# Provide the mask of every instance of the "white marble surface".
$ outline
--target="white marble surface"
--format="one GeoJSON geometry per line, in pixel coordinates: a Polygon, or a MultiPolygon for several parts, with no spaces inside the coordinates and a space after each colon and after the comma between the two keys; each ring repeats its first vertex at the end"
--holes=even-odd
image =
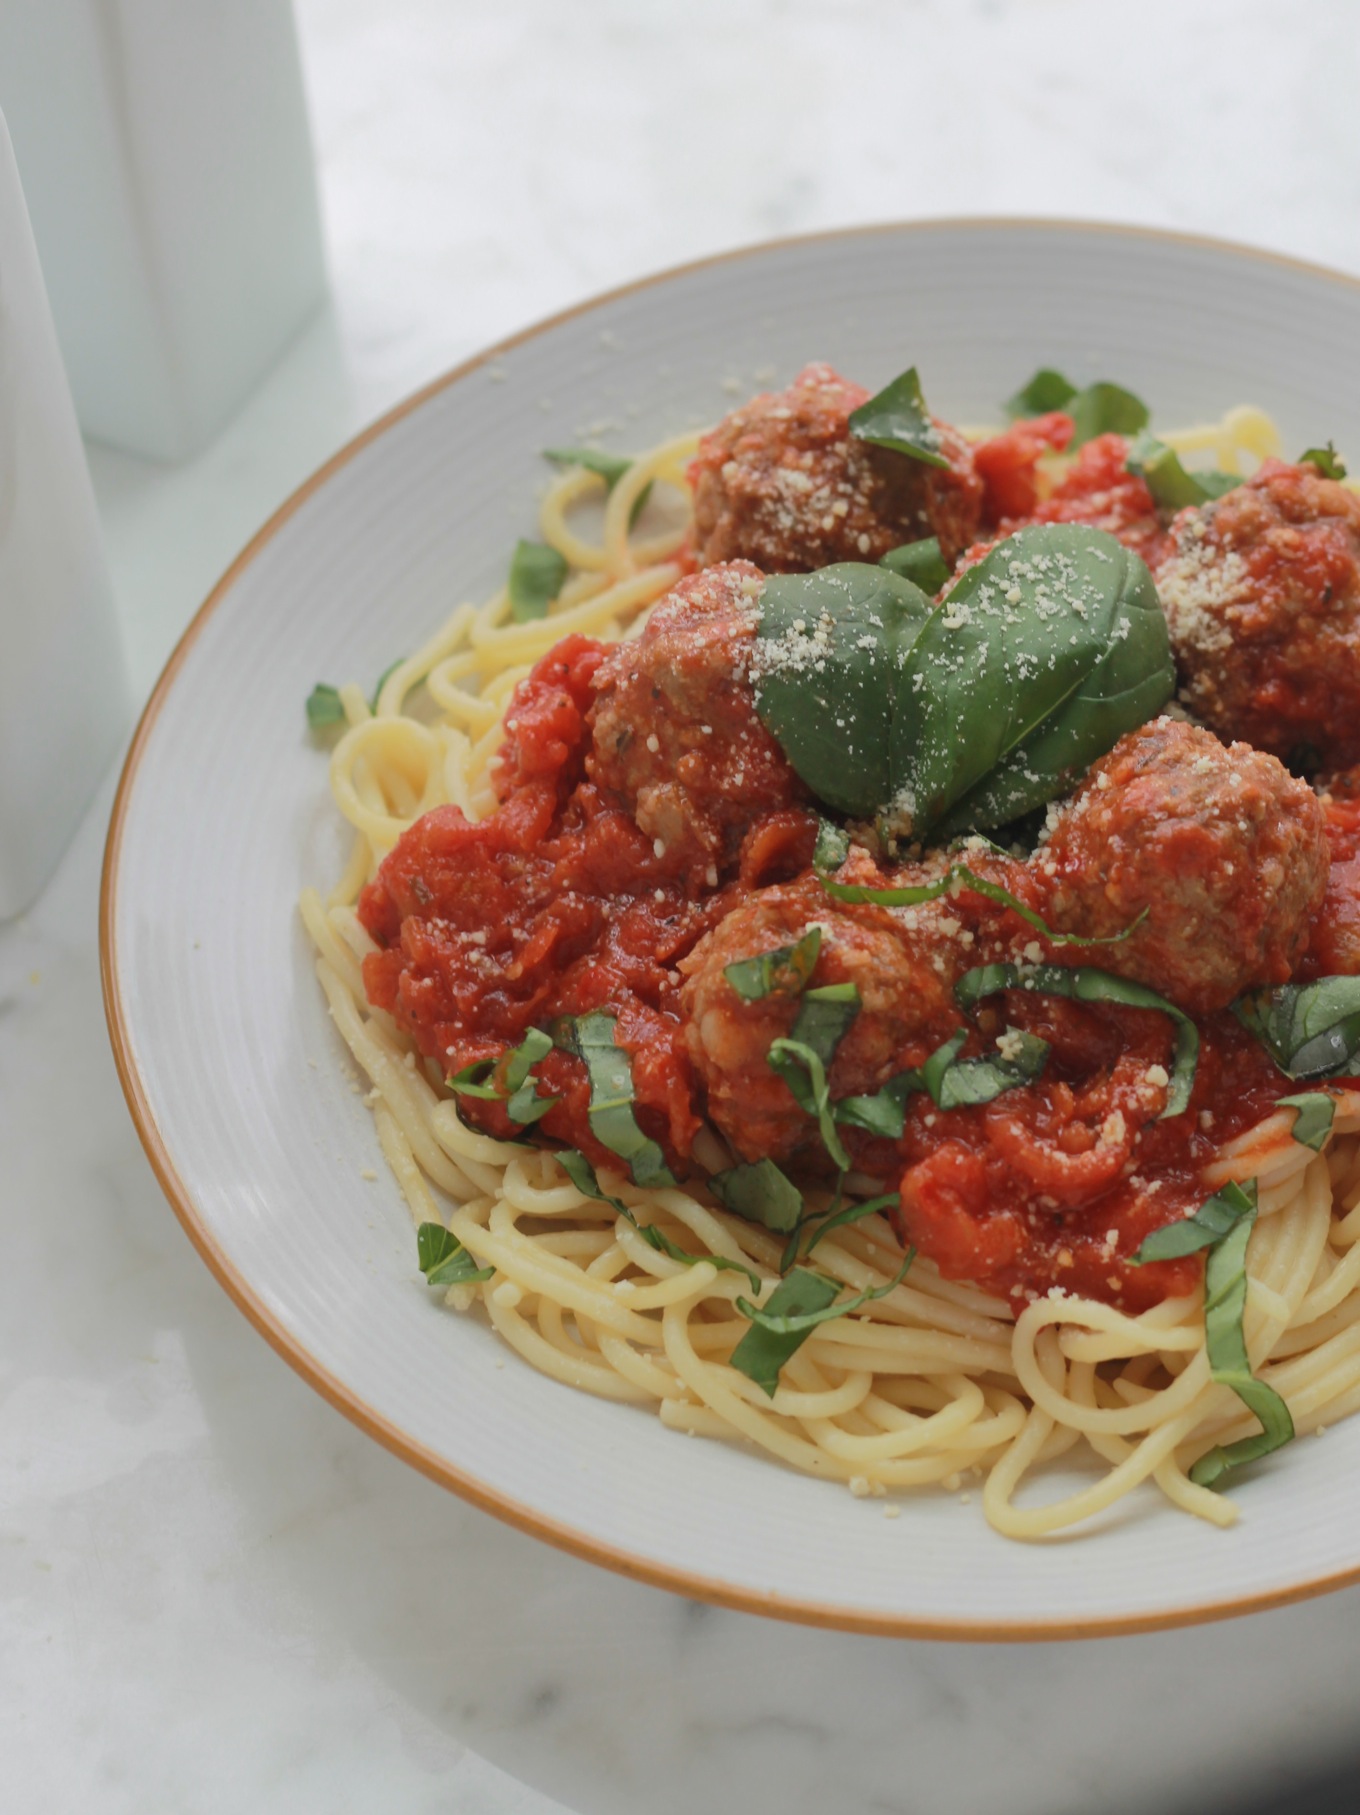
{"type": "MultiPolygon", "coordinates": [[[[758,1809],[1126,1815],[1204,1805],[1210,1790],[1288,1782],[1331,1751],[1359,1743],[1360,1589],[1225,1627],[1038,1649],[894,1643],[786,1627],[690,1605],[554,1553],[474,1512],[393,1460],[333,1413],[270,1353],[202,1268],[161,1197],[124,1109],[103,1033],[95,945],[95,895],[111,777],[53,883],[27,918],[0,930],[0,1445],[0,1802],[7,1811],[476,1811],[480,1815],[758,1809]]],[[[1350,0],[1285,11],[1274,0],[961,2],[657,0],[505,0],[495,9],[425,0],[298,0],[336,298],[219,441],[183,468],[158,469],[95,448],[91,455],[135,680],[144,695],[179,630],[234,551],[307,471],[377,411],[481,342],[642,270],[771,234],[891,215],[1024,211],[1112,217],[1226,233],[1360,271],[1360,34],[1350,0]]]]}

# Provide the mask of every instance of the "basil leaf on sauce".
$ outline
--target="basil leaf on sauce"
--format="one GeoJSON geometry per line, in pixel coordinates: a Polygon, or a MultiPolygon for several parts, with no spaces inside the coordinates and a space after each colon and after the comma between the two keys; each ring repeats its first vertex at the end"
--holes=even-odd
{"type": "Polygon", "coordinates": [[[889,907],[923,905],[952,892],[958,883],[1011,910],[1053,944],[1095,945],[1120,943],[1129,938],[1150,910],[1145,908],[1131,924],[1119,933],[1096,938],[1053,931],[1040,915],[1002,886],[978,875],[965,865],[953,865],[942,877],[931,883],[887,888],[840,884],[823,875],[819,877],[826,892],[835,899],[850,903],[870,903],[889,907]]]}
{"type": "Polygon", "coordinates": [[[882,567],[841,562],[805,575],[775,575],[766,580],[759,602],[759,631],[750,666],[758,713],[812,792],[832,807],[858,818],[869,818],[890,799],[895,787],[890,754],[897,715],[914,707],[902,694],[901,680],[905,655],[932,616],[932,603],[920,588],[882,567]]]}
{"type": "Polygon", "coordinates": [[[708,1180],[709,1188],[725,1207],[736,1214],[778,1233],[788,1233],[798,1224],[803,1208],[802,1194],[775,1162],[767,1157],[751,1164],[741,1164],[712,1175],[708,1180]]]}
{"type": "Polygon", "coordinates": [[[1060,372],[1051,368],[1039,368],[1027,383],[1003,405],[1004,412],[1012,419],[1032,417],[1066,409],[1071,400],[1078,395],[1077,387],[1060,372]]]}
{"type": "Polygon", "coordinates": [[[814,971],[820,949],[822,928],[814,924],[794,943],[724,966],[724,975],[736,993],[745,1000],[759,1000],[772,994],[793,995],[801,993],[814,971]]]}
{"type": "Polygon", "coordinates": [[[1125,462],[1128,470],[1143,477],[1156,503],[1168,510],[1201,504],[1222,495],[1244,482],[1241,476],[1217,471],[1192,472],[1185,469],[1176,451],[1144,429],[1132,443],[1125,462]]]}
{"type": "Polygon", "coordinates": [[[1230,1005],[1238,1020],[1263,1044],[1279,1069],[1291,1079],[1302,1080],[1340,1076],[1352,1069],[1360,1050],[1360,976],[1333,976],[1303,985],[1292,984],[1248,993],[1230,1005]]]}
{"type": "Polygon", "coordinates": [[[1176,1030],[1175,1051],[1162,1120],[1182,1114],[1189,1104],[1197,1068],[1200,1042],[1198,1029],[1192,1018],[1170,1001],[1141,984],[1090,967],[1027,966],[999,963],[974,968],[963,975],[955,985],[955,996],[966,1014],[971,1014],[979,1001],[1004,989],[1018,989],[1083,1001],[1157,1010],[1172,1019],[1176,1030]]]}
{"type": "Polygon", "coordinates": [[[1175,674],[1165,619],[1149,572],[1141,559],[1104,532],[1077,525],[1042,525],[1021,529],[957,580],[913,644],[901,688],[916,710],[897,713],[891,757],[895,809],[908,819],[913,837],[942,836],[1004,824],[1060,795],[1125,733],[1152,718],[1174,692],[1175,674]]]}
{"type": "Polygon", "coordinates": [[[1069,447],[1074,450],[1100,435],[1112,432],[1133,436],[1144,428],[1150,418],[1147,406],[1137,397],[1119,385],[1106,381],[1098,381],[1085,387],[1072,398],[1066,407],[1074,421],[1074,434],[1069,447]]]}
{"type": "Polygon", "coordinates": [[[760,1277],[751,1269],[727,1258],[710,1254],[691,1254],[663,1232],[657,1225],[641,1223],[631,1209],[621,1200],[600,1187],[594,1168],[586,1155],[575,1149],[556,1150],[556,1157],[577,1189],[587,1196],[608,1204],[629,1223],[652,1248],[672,1259],[691,1266],[706,1261],[720,1271],[729,1270],[744,1274],[756,1292],[762,1287],[760,1277]]]}
{"type": "Polygon", "coordinates": [[[895,1140],[901,1138],[905,1123],[905,1106],[910,1095],[924,1088],[919,1070],[906,1070],[894,1075],[874,1095],[861,1095],[844,1098],[833,1103],[832,1108],[836,1120],[845,1125],[858,1127],[881,1137],[895,1140]]]}
{"type": "Polygon", "coordinates": [[[616,1016],[599,1011],[565,1020],[562,1039],[586,1063],[590,1086],[588,1117],[592,1133],[600,1143],[627,1163],[633,1181],[641,1187],[675,1185],[659,1144],[644,1134],[637,1122],[633,1107],[635,1101],[630,1056],[615,1043],[616,1016]]]}
{"type": "Polygon", "coordinates": [[[305,703],[305,709],[309,729],[315,732],[345,723],[345,711],[337,688],[330,684],[319,683],[314,686],[305,703]]]}
{"type": "Polygon", "coordinates": [[[447,1087],[456,1094],[486,1100],[500,1100],[503,1094],[493,1083],[487,1082],[495,1068],[497,1060],[485,1058],[471,1063],[446,1079],[447,1087]]]}
{"type": "Polygon", "coordinates": [[[474,1257],[452,1233],[441,1224],[433,1222],[421,1223],[417,1231],[418,1263],[429,1285],[444,1287],[490,1280],[495,1271],[494,1267],[479,1268],[474,1257]]]}
{"type": "Polygon", "coordinates": [[[1049,1043],[1040,1037],[1018,1029],[1008,1028],[1004,1036],[1009,1041],[1006,1051],[969,1060],[955,1060],[939,1076],[937,1087],[931,1094],[941,1110],[984,1105],[1006,1092],[1034,1081],[1043,1072],[1050,1050],[1049,1043]]]}
{"type": "Polygon", "coordinates": [[[1335,1111],[1335,1101],[1327,1092],[1308,1092],[1278,1099],[1277,1107],[1293,1108],[1297,1111],[1291,1131],[1292,1140],[1320,1153],[1332,1131],[1335,1111]]]}
{"type": "Polygon", "coordinates": [[[797,1268],[776,1287],[765,1306],[759,1308],[740,1296],[735,1306],[753,1325],[733,1351],[730,1363],[773,1398],[781,1369],[819,1324],[844,1316],[893,1290],[903,1280],[915,1257],[915,1249],[908,1249],[902,1265],[895,1277],[882,1287],[867,1289],[840,1303],[835,1303],[842,1284],[805,1268],[797,1268]]]}
{"type": "Polygon", "coordinates": [[[881,557],[879,565],[920,587],[927,594],[935,595],[948,583],[951,570],[942,557],[938,537],[932,536],[899,546],[881,557]]]}
{"type": "Polygon", "coordinates": [[[559,551],[550,546],[521,539],[517,543],[510,565],[508,587],[512,618],[518,623],[545,617],[550,604],[559,596],[569,566],[559,551]]]}
{"type": "Polygon", "coordinates": [[[1218,1193],[1208,1199],[1191,1215],[1151,1232],[1130,1259],[1130,1264],[1137,1266],[1180,1258],[1207,1248],[1222,1240],[1255,1205],[1255,1181],[1249,1181],[1249,1188],[1245,1190],[1235,1183],[1229,1183],[1218,1193]]]}
{"type": "MultiPolygon", "coordinates": [[[[544,450],[544,457],[561,467],[578,466],[599,476],[605,481],[606,491],[610,491],[634,463],[632,459],[589,448],[560,448],[544,450]]],[[[649,480],[639,493],[630,512],[630,527],[634,524],[650,497],[654,484],[649,480]]]]}
{"type": "Polygon", "coordinates": [[[812,1046],[795,1038],[781,1038],[772,1042],[767,1057],[768,1064],[783,1080],[802,1109],[817,1120],[824,1144],[835,1164],[844,1171],[851,1164],[836,1128],[830,1102],[825,1062],[812,1046]]]}
{"type": "Polygon", "coordinates": [[[1329,440],[1325,447],[1308,449],[1300,456],[1298,464],[1308,463],[1314,465],[1321,475],[1332,480],[1343,480],[1347,475],[1347,467],[1336,451],[1333,443],[1329,440]]]}
{"type": "Polygon", "coordinates": [[[940,452],[941,438],[929,415],[922,393],[917,369],[913,366],[849,415],[850,434],[863,441],[898,452],[934,467],[948,467],[948,458],[940,452]]]}
{"type": "Polygon", "coordinates": [[[541,1030],[530,1029],[523,1041],[496,1060],[485,1059],[474,1061],[446,1080],[449,1089],[456,1094],[487,1100],[503,1100],[510,1119],[521,1125],[535,1124],[560,1099],[554,1096],[539,1097],[530,1070],[554,1048],[551,1038],[541,1030]]]}

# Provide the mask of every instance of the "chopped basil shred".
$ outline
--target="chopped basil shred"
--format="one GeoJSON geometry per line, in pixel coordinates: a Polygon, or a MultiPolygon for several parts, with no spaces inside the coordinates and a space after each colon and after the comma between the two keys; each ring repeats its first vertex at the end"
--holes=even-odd
{"type": "Polygon", "coordinates": [[[880,559],[879,565],[910,581],[929,594],[938,593],[949,581],[951,570],[943,559],[938,538],[933,536],[904,544],[890,551],[880,559]]]}
{"type": "Polygon", "coordinates": [[[1292,984],[1248,993],[1230,1005],[1241,1024],[1263,1044],[1278,1068],[1291,1079],[1302,1080],[1340,1076],[1354,1069],[1360,1050],[1360,976],[1330,976],[1308,984],[1292,984]]]}
{"type": "Polygon", "coordinates": [[[814,971],[820,949],[822,929],[815,923],[794,943],[725,966],[724,975],[736,993],[745,1000],[757,1000],[772,995],[795,995],[801,993],[814,971]]]}
{"type": "Polygon", "coordinates": [[[553,1049],[552,1039],[539,1029],[530,1029],[522,1042],[502,1055],[498,1060],[484,1059],[472,1062],[447,1079],[447,1085],[456,1094],[484,1100],[504,1100],[509,1119],[523,1126],[538,1122],[559,1099],[538,1096],[531,1069],[553,1049]]]}
{"type": "Polygon", "coordinates": [[[345,723],[345,713],[338,689],[328,683],[317,683],[307,697],[305,708],[309,729],[315,732],[345,723]]]}
{"type": "Polygon", "coordinates": [[[1107,1003],[1160,1011],[1173,1021],[1176,1031],[1174,1058],[1162,1120],[1184,1113],[1192,1094],[1199,1055],[1199,1034],[1194,1020],[1172,1002],[1141,984],[1090,967],[1027,966],[999,963],[973,968],[955,984],[955,997],[968,1015],[983,998],[1006,989],[1018,989],[1041,994],[1050,994],[1086,1002],[1107,1003]]]}
{"type": "Polygon", "coordinates": [[[948,467],[948,458],[940,452],[941,438],[929,415],[922,393],[917,369],[913,366],[848,416],[850,432],[858,439],[898,452],[934,467],[948,467]]]}
{"type": "Polygon", "coordinates": [[[1145,430],[1138,435],[1129,448],[1126,463],[1128,470],[1143,477],[1156,503],[1164,508],[1176,509],[1199,504],[1220,497],[1243,482],[1242,476],[1218,471],[1188,471],[1172,448],[1145,430]]]}
{"type": "Polygon", "coordinates": [[[836,1229],[849,1226],[885,1209],[899,1207],[901,1197],[896,1191],[856,1202],[817,1221],[813,1233],[804,1250],[804,1258],[808,1257],[824,1236],[836,1229]]]}
{"type": "Polygon", "coordinates": [[[508,587],[512,617],[516,623],[544,618],[551,603],[558,597],[567,574],[568,564],[560,552],[550,546],[520,539],[517,543],[510,565],[508,587]]]}
{"type": "Polygon", "coordinates": [[[797,1268],[781,1281],[763,1307],[757,1307],[743,1297],[736,1298],[736,1307],[753,1325],[734,1349],[730,1362],[773,1398],[781,1369],[816,1326],[848,1314],[892,1291],[904,1278],[916,1255],[910,1247],[897,1274],[882,1287],[867,1289],[842,1302],[834,1302],[842,1288],[841,1283],[804,1268],[797,1268]]]}
{"type": "Polygon", "coordinates": [[[480,1282],[490,1279],[495,1271],[494,1267],[479,1268],[475,1258],[451,1232],[438,1222],[421,1223],[417,1230],[418,1264],[429,1285],[443,1287],[480,1282]]]}
{"type": "Polygon", "coordinates": [[[788,1233],[798,1225],[803,1209],[803,1195],[772,1159],[766,1157],[756,1162],[738,1165],[710,1176],[708,1187],[726,1208],[750,1221],[758,1223],[777,1233],[788,1233]]]}
{"type": "Polygon", "coordinates": [[[923,1088],[920,1071],[908,1069],[893,1076],[874,1095],[860,1095],[840,1099],[832,1105],[835,1119],[842,1124],[858,1127],[883,1138],[895,1140],[900,1138],[904,1130],[906,1101],[910,1095],[923,1088]]]}
{"type": "Polygon", "coordinates": [[[709,1254],[690,1254],[654,1224],[642,1224],[631,1209],[620,1199],[602,1189],[593,1166],[586,1155],[575,1149],[556,1150],[556,1157],[577,1189],[587,1196],[608,1204],[629,1223],[652,1248],[687,1266],[707,1262],[719,1271],[728,1270],[744,1274],[756,1292],[761,1288],[760,1278],[753,1270],[726,1257],[709,1254]]]}
{"type": "Polygon", "coordinates": [[[668,1186],[677,1183],[667,1166],[660,1145],[642,1132],[633,1110],[634,1094],[630,1056],[615,1043],[616,1016],[598,1010],[587,1015],[565,1019],[561,1026],[561,1042],[586,1062],[590,1086],[588,1117],[592,1133],[601,1144],[627,1162],[632,1180],[640,1186],[668,1186]]]}
{"type": "Polygon", "coordinates": [[[1280,1108],[1293,1108],[1297,1113],[1290,1133],[1294,1141],[1320,1153],[1332,1131],[1335,1111],[1335,1100],[1328,1093],[1319,1091],[1303,1093],[1279,1099],[1276,1106],[1280,1108]]]}
{"type": "Polygon", "coordinates": [[[1081,935],[1056,932],[1039,915],[1002,886],[978,875],[968,867],[962,864],[953,866],[933,883],[884,888],[839,884],[823,875],[819,878],[827,892],[838,900],[850,903],[871,903],[888,907],[922,905],[952,892],[958,883],[1011,910],[1054,945],[1077,944],[1085,946],[1120,943],[1128,938],[1147,915],[1145,907],[1137,918],[1119,933],[1096,938],[1081,935]]]}
{"type": "Polygon", "coordinates": [[[1333,443],[1329,440],[1325,447],[1314,447],[1307,450],[1301,455],[1298,464],[1312,464],[1322,476],[1334,480],[1343,480],[1347,475],[1347,466],[1337,453],[1333,443]]]}
{"type": "Polygon", "coordinates": [[[837,1130],[830,1100],[825,1061],[812,1046],[795,1038],[783,1038],[773,1041],[766,1058],[770,1066],[784,1081],[802,1109],[817,1119],[823,1142],[834,1163],[843,1170],[849,1169],[850,1161],[837,1130]]]}

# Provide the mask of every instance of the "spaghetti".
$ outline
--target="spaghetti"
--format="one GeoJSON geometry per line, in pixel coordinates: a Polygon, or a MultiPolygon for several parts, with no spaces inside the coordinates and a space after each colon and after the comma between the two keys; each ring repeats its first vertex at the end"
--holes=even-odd
{"type": "MultiPolygon", "coordinates": [[[[1015,1315],[1010,1304],[917,1258],[904,1278],[899,1235],[881,1212],[830,1229],[815,1244],[818,1270],[854,1293],[877,1293],[856,1312],[816,1324],[786,1361],[772,1396],[730,1360],[751,1325],[736,1301],[766,1303],[782,1272],[783,1238],[717,1204],[703,1188],[640,1188],[621,1172],[601,1172],[599,1197],[576,1183],[550,1149],[481,1134],[461,1117],[441,1071],[366,994],[361,964],[377,947],[354,910],[359,893],[406,830],[432,808],[451,804],[476,823],[497,807],[491,772],[512,694],[540,658],[572,631],[610,642],[639,635],[649,608],[681,579],[690,495],[685,473],[699,439],[688,435],[635,460],[606,493],[601,476],[577,466],[553,480],[541,505],[541,535],[570,571],[548,616],[514,623],[507,592],[457,610],[427,644],[385,676],[372,707],[354,684],[338,690],[347,725],[330,759],[331,792],[355,834],[350,860],[328,899],[306,890],[300,907],[336,1027],[366,1076],[381,1148],[418,1226],[443,1224],[485,1275],[449,1287],[445,1301],[462,1312],[479,1306],[501,1337],[533,1366],[562,1383],[654,1411],[675,1431],[746,1440],[784,1463],[870,1496],[934,1483],[954,1492],[979,1480],[987,1520],[1005,1536],[1037,1539],[1099,1514],[1149,1479],[1177,1506],[1223,1527],[1236,1517],[1232,1501],[1189,1478],[1199,1457],[1258,1428],[1240,1398],[1212,1377],[1201,1293],[1176,1295],[1136,1314],[1054,1290],[1015,1315]],[[1055,1502],[1019,1503],[1025,1477],[1059,1458],[1088,1466],[1089,1480],[1055,1502]],[[651,486],[678,499],[687,520],[655,531],[656,506],[632,523],[651,486]],[[582,532],[578,510],[604,499],[598,540],[582,532]]],[[[1360,1406],[1360,1091],[1334,1087],[1330,1137],[1320,1152],[1292,1138],[1292,1113],[1281,1109],[1221,1149],[1203,1185],[1255,1178],[1259,1191],[1243,1331],[1253,1373],[1287,1400],[1297,1432],[1317,1430],[1360,1406]]],[[[1274,427],[1260,411],[1234,409],[1219,423],[1165,437],[1177,452],[1211,451],[1226,472],[1276,452],[1274,427]]],[[[694,1153],[712,1171],[727,1163],[720,1143],[705,1129],[694,1153]]],[[[812,1213],[832,1208],[830,1189],[808,1190],[812,1213]]],[[[1063,457],[1044,456],[1050,482],[1063,457]]]]}

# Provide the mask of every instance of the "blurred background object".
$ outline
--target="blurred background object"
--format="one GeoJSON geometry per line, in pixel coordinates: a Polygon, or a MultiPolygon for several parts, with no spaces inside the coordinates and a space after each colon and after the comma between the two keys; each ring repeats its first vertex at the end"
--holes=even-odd
{"type": "Polygon", "coordinates": [[[0,102],[9,123],[81,427],[88,434],[160,460],[182,458],[202,445],[239,406],[322,300],[325,278],[312,155],[291,0],[0,0],[0,102]]]}
{"type": "Polygon", "coordinates": [[[19,913],[36,896],[65,848],[123,735],[130,712],[130,697],[94,498],[8,134],[0,115],[0,921],[19,913]]]}

